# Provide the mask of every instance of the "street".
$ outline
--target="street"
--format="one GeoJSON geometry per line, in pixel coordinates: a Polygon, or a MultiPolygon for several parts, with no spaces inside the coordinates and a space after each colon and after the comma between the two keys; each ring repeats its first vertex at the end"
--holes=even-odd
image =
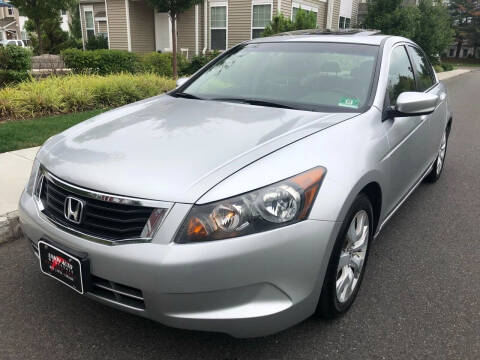
{"type": "Polygon", "coordinates": [[[106,307],[79,295],[54,280],[43,275],[27,241],[23,239],[0,245],[0,359],[197,359],[442,359],[480,359],[480,84],[480,70],[446,80],[454,118],[443,176],[436,185],[422,184],[412,195],[390,221],[372,247],[364,281],[356,302],[346,315],[333,321],[311,318],[281,333],[263,338],[240,340],[221,334],[198,332],[174,329],[106,307]]]}

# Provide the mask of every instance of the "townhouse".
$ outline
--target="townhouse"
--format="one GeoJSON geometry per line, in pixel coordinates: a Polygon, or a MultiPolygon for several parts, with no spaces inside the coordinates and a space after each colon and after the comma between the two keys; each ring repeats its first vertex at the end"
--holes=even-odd
{"type": "MultiPolygon", "coordinates": [[[[335,29],[353,27],[357,23],[358,5],[359,0],[206,0],[178,16],[177,23],[178,50],[188,57],[212,50],[224,50],[246,40],[261,36],[264,29],[275,15],[281,13],[286,17],[293,19],[300,8],[316,13],[318,29],[335,29]]],[[[155,51],[172,51],[171,24],[168,13],[161,13],[155,10],[144,0],[80,0],[80,14],[84,44],[89,37],[102,35],[108,38],[109,48],[127,50],[141,53],[155,51]]]]}
{"type": "Polygon", "coordinates": [[[0,0],[0,43],[4,43],[8,40],[14,40],[18,39],[20,35],[19,18],[19,14],[17,9],[10,5],[8,1],[4,1],[0,0]]]}

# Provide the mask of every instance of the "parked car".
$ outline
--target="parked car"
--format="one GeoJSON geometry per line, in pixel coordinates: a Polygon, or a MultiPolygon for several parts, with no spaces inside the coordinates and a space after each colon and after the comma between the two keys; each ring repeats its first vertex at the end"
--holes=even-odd
{"type": "Polygon", "coordinates": [[[23,48],[27,47],[23,40],[15,40],[11,39],[13,40],[4,40],[1,44],[4,46],[12,45],[16,46],[25,47],[23,48]]]}
{"type": "Polygon", "coordinates": [[[261,336],[285,329],[316,313],[331,318],[346,312],[354,302],[363,279],[371,243],[395,212],[422,181],[437,182],[442,172],[452,120],[447,103],[447,92],[421,49],[409,39],[360,31],[325,35],[309,31],[245,42],[225,52],[189,79],[180,80],[179,87],[169,93],[106,112],[49,139],[39,151],[28,183],[19,203],[22,228],[40,262],[41,271],[86,296],[116,308],[176,327],[223,332],[239,337],[261,336]]]}

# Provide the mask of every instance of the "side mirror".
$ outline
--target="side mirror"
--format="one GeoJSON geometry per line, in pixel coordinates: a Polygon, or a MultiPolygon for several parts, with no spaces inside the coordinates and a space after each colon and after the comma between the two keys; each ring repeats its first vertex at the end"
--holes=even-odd
{"type": "Polygon", "coordinates": [[[414,116],[427,115],[432,113],[435,109],[438,103],[439,99],[438,95],[429,94],[421,92],[404,92],[399,95],[397,99],[395,108],[387,111],[389,117],[399,117],[414,116]]]}
{"type": "Polygon", "coordinates": [[[177,88],[185,84],[189,79],[189,77],[182,77],[177,79],[176,84],[177,88]]]}

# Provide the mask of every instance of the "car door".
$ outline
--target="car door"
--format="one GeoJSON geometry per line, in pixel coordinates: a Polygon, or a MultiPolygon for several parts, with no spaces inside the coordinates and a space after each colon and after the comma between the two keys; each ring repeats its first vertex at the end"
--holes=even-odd
{"type": "Polygon", "coordinates": [[[445,129],[447,117],[446,114],[446,90],[443,84],[438,83],[432,67],[423,51],[419,48],[410,44],[407,47],[413,66],[416,77],[417,91],[425,92],[439,96],[439,104],[433,113],[427,116],[429,124],[429,137],[425,140],[429,142],[429,164],[433,162],[438,153],[438,148],[445,129]]]}
{"type": "MultiPolygon", "coordinates": [[[[384,119],[389,147],[389,151],[385,159],[390,170],[390,189],[387,201],[387,213],[393,210],[396,205],[403,199],[418,181],[427,168],[427,163],[431,153],[429,144],[427,140],[429,136],[429,125],[427,116],[410,116],[406,117],[397,117],[384,119]]],[[[389,63],[387,90],[384,107],[395,107],[398,96],[403,92],[417,91],[417,85],[414,70],[405,44],[398,44],[391,51],[389,63]]]]}

